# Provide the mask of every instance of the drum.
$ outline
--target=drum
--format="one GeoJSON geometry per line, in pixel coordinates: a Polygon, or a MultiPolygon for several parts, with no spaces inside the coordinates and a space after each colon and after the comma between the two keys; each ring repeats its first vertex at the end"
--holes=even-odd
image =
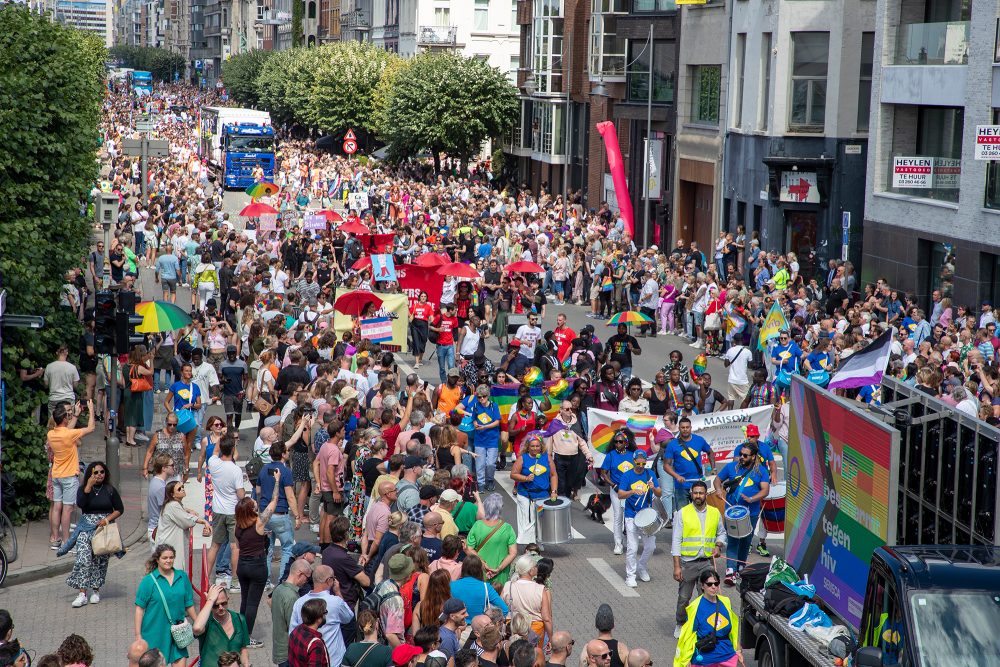
{"type": "Polygon", "coordinates": [[[713,487],[707,494],[707,504],[717,509],[722,514],[724,514],[726,509],[724,495],[717,493],[713,487]]]}
{"type": "Polygon", "coordinates": [[[665,523],[654,508],[648,507],[637,512],[634,521],[635,528],[648,536],[653,536],[662,528],[665,523]]]}
{"type": "Polygon", "coordinates": [[[532,511],[536,511],[536,535],[539,543],[546,544],[560,544],[572,540],[571,513],[571,501],[564,497],[559,497],[555,500],[548,499],[542,502],[535,502],[532,511]]]}
{"type": "Polygon", "coordinates": [[[770,533],[784,533],[786,484],[784,481],[771,486],[767,497],[761,501],[762,508],[761,519],[764,523],[765,529],[770,533]]]}
{"type": "Polygon", "coordinates": [[[193,411],[186,409],[176,409],[176,415],[178,419],[178,424],[177,429],[180,433],[185,434],[189,433],[197,428],[198,424],[193,411]]]}
{"type": "Polygon", "coordinates": [[[726,509],[724,516],[724,521],[726,530],[729,536],[735,539],[741,539],[750,535],[753,529],[751,522],[750,512],[748,508],[740,505],[733,505],[726,509]]]}

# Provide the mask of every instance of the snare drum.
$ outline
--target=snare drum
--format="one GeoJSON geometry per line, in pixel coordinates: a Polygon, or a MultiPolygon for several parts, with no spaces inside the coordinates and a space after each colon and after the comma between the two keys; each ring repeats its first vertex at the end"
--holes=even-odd
{"type": "Polygon", "coordinates": [[[634,521],[635,528],[648,536],[653,536],[662,528],[665,523],[654,508],[648,507],[637,512],[634,521]]]}
{"type": "Polygon", "coordinates": [[[770,533],[784,533],[786,483],[785,481],[772,485],[767,497],[761,502],[762,508],[761,519],[764,523],[765,529],[770,533]]]}
{"type": "Polygon", "coordinates": [[[724,516],[724,521],[726,530],[729,536],[735,539],[741,539],[750,535],[753,529],[751,522],[750,510],[747,507],[739,505],[733,505],[726,509],[724,516]]]}

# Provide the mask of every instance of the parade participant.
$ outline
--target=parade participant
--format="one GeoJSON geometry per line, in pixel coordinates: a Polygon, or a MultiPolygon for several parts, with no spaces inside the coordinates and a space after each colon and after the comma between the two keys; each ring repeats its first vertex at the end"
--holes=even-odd
{"type": "Polygon", "coordinates": [[[673,667],[734,667],[743,661],[739,643],[739,619],[729,599],[719,593],[720,580],[716,572],[708,570],[701,573],[698,579],[703,593],[687,607],[687,619],[681,632],[674,660],[673,667]]]}
{"type": "Polygon", "coordinates": [[[422,365],[423,357],[429,337],[429,324],[434,316],[434,304],[430,303],[427,292],[421,291],[417,301],[410,309],[411,320],[410,329],[413,342],[413,352],[415,356],[414,368],[419,369],[422,365]]]}
{"type": "Polygon", "coordinates": [[[652,495],[659,497],[662,493],[656,477],[645,466],[648,454],[641,449],[637,449],[633,454],[633,468],[623,473],[619,479],[617,494],[620,500],[624,501],[626,552],[626,586],[637,587],[636,578],[645,582],[651,581],[647,567],[655,547],[655,535],[640,534],[635,524],[636,513],[652,506],[652,495]],[[643,542],[641,555],[637,552],[640,536],[643,542]]]}
{"type": "Polygon", "coordinates": [[[633,469],[633,454],[627,450],[629,442],[627,434],[624,429],[617,432],[612,438],[613,448],[606,453],[600,469],[600,474],[603,480],[610,485],[610,494],[612,513],[612,528],[614,539],[614,555],[621,555],[624,551],[624,518],[622,501],[618,494],[622,475],[633,469]]]}
{"type": "Polygon", "coordinates": [[[524,449],[514,461],[511,471],[511,478],[517,482],[515,500],[517,507],[517,544],[529,544],[537,542],[536,527],[537,513],[536,504],[548,498],[557,498],[558,479],[552,454],[544,448],[542,433],[536,431],[528,434],[524,441],[524,449]]]}
{"type": "Polygon", "coordinates": [[[446,371],[455,367],[456,363],[455,352],[455,333],[459,327],[458,319],[454,314],[454,304],[444,302],[441,306],[441,311],[435,318],[429,330],[437,334],[436,353],[438,358],[439,372],[439,379],[441,383],[446,383],[446,371]]]}
{"type": "Polygon", "coordinates": [[[674,570],[673,575],[679,586],[675,617],[674,637],[679,638],[684,624],[688,619],[687,607],[697,581],[703,573],[710,572],[718,578],[716,559],[720,557],[722,549],[726,547],[727,537],[721,515],[718,509],[707,504],[707,484],[699,479],[690,486],[689,502],[674,514],[671,552],[674,570]]]}
{"type": "Polygon", "coordinates": [[[488,493],[494,489],[496,468],[499,450],[501,416],[499,408],[491,398],[491,390],[489,385],[482,384],[475,389],[476,401],[472,406],[471,415],[475,436],[474,443],[476,462],[476,474],[479,487],[488,493]]]}
{"type": "Polygon", "coordinates": [[[689,417],[681,417],[678,421],[679,435],[668,443],[663,455],[662,464],[664,471],[674,478],[674,506],[680,508],[688,503],[688,492],[693,481],[704,480],[706,475],[713,472],[715,467],[715,455],[709,444],[702,436],[692,433],[692,426],[689,417]],[[702,454],[707,454],[709,463],[707,471],[703,468],[702,454]]]}
{"type": "Polygon", "coordinates": [[[560,401],[560,411],[544,429],[546,447],[553,455],[559,480],[558,488],[563,495],[573,500],[577,499],[578,490],[583,486],[587,465],[594,463],[590,448],[582,434],[585,432],[573,408],[572,401],[560,401]]]}
{"type": "Polygon", "coordinates": [[[193,631],[199,642],[199,662],[208,665],[220,665],[220,656],[224,653],[235,651],[240,655],[240,667],[247,667],[250,663],[248,648],[263,646],[260,642],[253,644],[249,634],[253,631],[248,628],[248,621],[243,614],[229,609],[230,601],[228,591],[222,586],[217,584],[210,587],[205,598],[205,602],[193,624],[193,631]]]}
{"type": "MultiPolygon", "coordinates": [[[[750,514],[750,526],[756,526],[760,513],[760,501],[767,496],[770,487],[765,474],[761,472],[758,459],[758,449],[754,444],[744,443],[739,449],[738,459],[727,464],[719,473],[713,483],[717,494],[725,494],[727,505],[748,507],[750,514]]],[[[752,539],[752,533],[742,538],[730,538],[727,547],[727,566],[725,580],[727,587],[735,584],[735,574],[745,565],[752,539]]]]}

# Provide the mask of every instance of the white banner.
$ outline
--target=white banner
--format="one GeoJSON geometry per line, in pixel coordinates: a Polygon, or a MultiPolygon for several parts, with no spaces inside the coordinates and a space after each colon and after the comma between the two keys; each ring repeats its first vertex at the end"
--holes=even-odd
{"type": "Polygon", "coordinates": [[[662,170],[661,166],[663,149],[663,139],[647,139],[645,145],[647,160],[647,175],[646,188],[643,195],[645,199],[661,200],[662,196],[661,188],[662,170]]]}
{"type": "Polygon", "coordinates": [[[892,188],[917,188],[928,189],[932,188],[933,157],[893,157],[893,165],[892,188]]]}
{"type": "Polygon", "coordinates": [[[996,125],[977,125],[976,132],[975,160],[1000,160],[1000,126],[996,125]]]}
{"type": "MultiPolygon", "coordinates": [[[[762,406],[753,408],[723,411],[690,417],[693,431],[706,439],[715,453],[717,462],[728,462],[732,457],[733,450],[746,440],[744,429],[749,422],[757,425],[762,435],[767,434],[773,406],[762,406]]],[[[588,440],[594,453],[595,467],[599,467],[603,459],[603,453],[610,445],[612,434],[624,427],[633,433],[639,446],[650,452],[655,433],[664,427],[662,417],[588,408],[588,440]]]]}
{"type": "Polygon", "coordinates": [[[348,208],[360,214],[369,208],[369,203],[368,194],[364,192],[352,192],[348,194],[348,208]]]}

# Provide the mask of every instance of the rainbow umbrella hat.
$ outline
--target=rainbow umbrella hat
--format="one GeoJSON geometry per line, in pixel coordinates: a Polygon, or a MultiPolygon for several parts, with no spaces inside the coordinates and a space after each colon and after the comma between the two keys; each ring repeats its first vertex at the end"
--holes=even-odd
{"type": "Polygon", "coordinates": [[[621,324],[630,325],[636,325],[649,324],[653,322],[651,318],[640,312],[636,311],[623,311],[612,316],[607,322],[608,326],[621,324]]]}
{"type": "Polygon", "coordinates": [[[254,198],[259,198],[265,196],[275,195],[279,190],[278,186],[269,182],[256,182],[244,189],[247,194],[254,198]]]}
{"type": "Polygon", "coordinates": [[[192,323],[192,317],[181,308],[172,303],[161,301],[146,301],[136,305],[136,314],[143,316],[143,321],[135,330],[139,333],[158,333],[180,329],[192,323]]]}

